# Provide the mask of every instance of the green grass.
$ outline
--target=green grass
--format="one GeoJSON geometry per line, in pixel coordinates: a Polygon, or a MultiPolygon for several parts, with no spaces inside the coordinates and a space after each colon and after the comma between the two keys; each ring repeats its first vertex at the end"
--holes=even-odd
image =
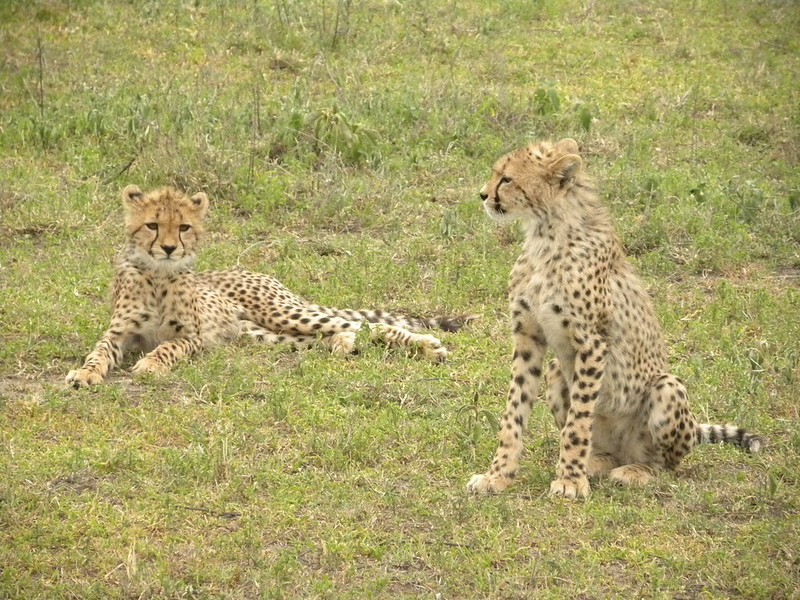
{"type": "Polygon", "coordinates": [[[0,8],[0,598],[789,598],[800,588],[800,432],[796,400],[800,391],[800,118],[796,80],[800,69],[800,9],[790,0],[678,2],[517,0],[448,2],[319,0],[183,1],[9,0],[0,8]],[[729,447],[699,447],[681,467],[644,489],[624,489],[599,481],[586,503],[554,500],[545,495],[557,456],[556,429],[543,406],[535,408],[520,483],[502,497],[470,499],[464,489],[470,475],[485,470],[495,446],[494,422],[504,403],[510,350],[505,301],[506,279],[522,238],[518,226],[495,227],[482,213],[476,195],[497,156],[535,137],[576,137],[632,259],[651,291],[671,349],[674,372],[686,380],[698,418],[745,425],[770,439],[765,453],[751,457],[729,447]],[[373,346],[352,358],[243,345],[222,348],[182,363],[167,377],[132,379],[124,368],[100,387],[75,393],[61,384],[67,371],[78,366],[107,324],[106,293],[121,236],[119,190],[130,182],[148,188],[169,183],[210,193],[212,212],[200,268],[244,267],[270,272],[303,296],[335,306],[393,308],[415,313],[475,313],[483,316],[460,333],[442,335],[454,358],[439,367],[373,346]]]}

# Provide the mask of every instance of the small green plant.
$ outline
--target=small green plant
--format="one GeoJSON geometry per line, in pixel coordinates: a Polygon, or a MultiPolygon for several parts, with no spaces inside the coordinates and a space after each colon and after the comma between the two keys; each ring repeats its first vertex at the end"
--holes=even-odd
{"type": "Polygon", "coordinates": [[[763,464],[758,464],[757,467],[764,475],[764,494],[767,500],[772,501],[776,498],[781,482],[780,477],[776,474],[775,470],[763,464]]]}
{"type": "Polygon", "coordinates": [[[790,191],[787,197],[788,206],[790,211],[794,213],[796,212],[800,212],[800,190],[794,190],[790,191]]]}
{"type": "Polygon", "coordinates": [[[736,136],[736,138],[740,143],[751,146],[760,146],[768,144],[772,137],[769,132],[758,126],[754,125],[746,125],[736,136]]]}
{"type": "Polygon", "coordinates": [[[456,235],[456,231],[460,222],[456,206],[449,206],[444,211],[440,223],[440,231],[442,236],[447,239],[453,239],[456,235]]]}
{"type": "Polygon", "coordinates": [[[289,0],[274,0],[274,7],[275,14],[284,34],[297,35],[298,30],[302,31],[308,24],[317,33],[319,45],[330,50],[335,50],[344,39],[349,35],[351,24],[350,19],[352,0],[320,0],[316,3],[315,10],[311,11],[301,2],[293,2],[289,0]]]}
{"type": "Polygon", "coordinates": [[[534,93],[533,99],[534,103],[534,110],[540,115],[545,116],[558,113],[561,105],[561,101],[558,91],[551,86],[546,85],[537,89],[534,93]]]}
{"type": "Polygon", "coordinates": [[[589,132],[591,128],[592,122],[594,118],[592,110],[588,106],[584,104],[580,104],[576,106],[578,120],[581,130],[585,132],[589,132]]]}
{"type": "Polygon", "coordinates": [[[362,322],[361,327],[356,331],[355,342],[355,346],[358,352],[361,349],[370,347],[370,342],[372,335],[372,330],[368,322],[364,321],[366,322],[362,322]]]}
{"type": "Polygon", "coordinates": [[[725,186],[725,192],[731,202],[729,213],[734,218],[748,225],[753,225],[760,217],[766,208],[765,203],[765,195],[763,190],[757,182],[753,180],[739,181],[733,180],[725,186]]]}
{"type": "Polygon", "coordinates": [[[689,197],[699,204],[703,204],[706,200],[707,184],[704,182],[700,182],[693,187],[689,191],[689,197]]]}
{"type": "Polygon", "coordinates": [[[751,389],[754,390],[761,382],[767,368],[767,355],[769,348],[769,342],[762,339],[756,347],[752,347],[747,350],[748,370],[748,377],[751,389]]]}
{"type": "Polygon", "coordinates": [[[320,152],[328,148],[341,155],[345,161],[357,163],[369,158],[374,152],[377,139],[377,132],[358,122],[353,121],[334,104],[332,106],[314,111],[306,115],[305,122],[313,132],[315,149],[320,152]]]}
{"type": "Polygon", "coordinates": [[[288,129],[286,133],[294,137],[295,152],[302,154],[304,148],[315,157],[333,153],[347,163],[356,164],[364,162],[376,156],[378,136],[377,132],[361,123],[353,120],[334,103],[328,107],[307,111],[293,111],[289,116],[287,124],[288,129]]]}
{"type": "Polygon", "coordinates": [[[456,412],[456,419],[459,424],[458,434],[464,446],[474,454],[479,441],[497,432],[499,428],[499,422],[496,408],[485,408],[480,406],[480,401],[484,394],[484,386],[478,385],[474,393],[471,402],[460,407],[456,412]]]}

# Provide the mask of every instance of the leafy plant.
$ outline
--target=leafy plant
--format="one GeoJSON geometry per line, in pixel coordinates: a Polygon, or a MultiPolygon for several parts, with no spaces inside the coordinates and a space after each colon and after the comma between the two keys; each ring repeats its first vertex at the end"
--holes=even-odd
{"type": "Polygon", "coordinates": [[[442,215],[440,223],[440,231],[443,237],[447,239],[451,239],[455,237],[457,228],[460,222],[456,206],[450,206],[445,209],[442,215]]]}
{"type": "Polygon", "coordinates": [[[580,104],[576,106],[578,120],[581,130],[585,132],[589,132],[591,128],[592,122],[594,118],[592,110],[588,106],[584,104],[580,104]]]}
{"type": "Polygon", "coordinates": [[[473,395],[471,402],[460,407],[456,412],[456,420],[460,426],[458,432],[463,444],[474,453],[479,441],[488,436],[492,437],[499,430],[499,422],[496,409],[489,409],[479,404],[484,392],[484,386],[478,386],[473,395]]]}
{"type": "Polygon", "coordinates": [[[339,109],[335,103],[328,107],[307,111],[294,111],[290,113],[287,124],[288,132],[294,137],[295,152],[302,154],[302,148],[317,157],[327,154],[332,154],[351,164],[359,164],[376,157],[378,152],[377,147],[378,135],[376,131],[353,119],[339,109]]]}
{"type": "Polygon", "coordinates": [[[320,152],[326,149],[330,149],[339,154],[345,161],[357,163],[371,157],[374,151],[377,138],[377,132],[358,122],[354,121],[333,104],[329,107],[310,112],[305,116],[304,120],[308,128],[313,132],[315,149],[320,152]]]}
{"type": "Polygon", "coordinates": [[[552,86],[545,86],[536,89],[533,96],[534,110],[540,115],[547,116],[559,112],[561,104],[561,100],[557,91],[552,86]]]}

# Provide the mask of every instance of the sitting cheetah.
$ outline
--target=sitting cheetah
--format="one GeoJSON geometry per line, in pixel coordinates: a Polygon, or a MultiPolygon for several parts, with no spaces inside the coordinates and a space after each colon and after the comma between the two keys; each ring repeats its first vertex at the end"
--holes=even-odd
{"type": "Polygon", "coordinates": [[[294,295],[277,280],[267,275],[237,270],[194,272],[193,267],[209,200],[203,192],[190,197],[168,186],[145,194],[139,187],[130,185],[122,193],[127,241],[112,284],[113,313],[110,326],[80,368],[69,372],[65,382],[75,388],[99,383],[130,349],[138,348],[147,353],[133,366],[134,373],[165,373],[180,358],[246,335],[269,344],[287,343],[297,348],[308,346],[319,339],[335,353],[348,354],[355,351],[356,331],[363,326],[369,327],[370,337],[390,345],[419,351],[435,362],[445,360],[447,351],[435,336],[410,332],[406,329],[438,327],[446,331],[456,331],[467,318],[414,318],[367,310],[342,310],[308,303],[294,295]]]}
{"type": "Polygon", "coordinates": [[[548,368],[547,402],[561,431],[559,463],[549,493],[570,498],[586,497],[590,489],[588,477],[607,474],[620,483],[645,483],[660,469],[674,469],[696,443],[730,442],[758,452],[763,440],[734,426],[698,424],[690,411],[685,387],[677,377],[668,373],[665,344],[649,299],[625,257],[607,209],[600,203],[592,182],[583,170],[575,140],[565,139],[557,143],[534,143],[503,156],[494,164],[492,176],[480,193],[486,213],[496,220],[524,219],[527,229],[525,246],[511,273],[509,297],[514,346],[509,397],[501,422],[499,449],[487,473],[473,476],[467,488],[474,493],[501,492],[516,478],[523,446],[522,436],[539,387],[545,350],[550,347],[555,355],[548,368]]]}

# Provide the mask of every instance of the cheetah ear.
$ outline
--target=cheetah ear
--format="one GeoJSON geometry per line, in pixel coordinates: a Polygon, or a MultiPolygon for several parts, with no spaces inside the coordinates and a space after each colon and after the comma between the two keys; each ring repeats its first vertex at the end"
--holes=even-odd
{"type": "Polygon", "coordinates": [[[559,158],[550,165],[551,177],[563,187],[567,183],[574,177],[582,165],[582,158],[576,154],[567,154],[559,158]]]}
{"type": "Polygon", "coordinates": [[[136,185],[127,185],[122,192],[122,198],[125,203],[128,204],[134,203],[143,197],[143,193],[141,189],[136,185]]]}
{"type": "Polygon", "coordinates": [[[570,138],[564,138],[555,144],[555,149],[564,154],[572,154],[579,155],[579,147],[577,143],[574,139],[570,138]]]}
{"type": "Polygon", "coordinates": [[[204,218],[207,212],[209,201],[207,195],[203,192],[198,192],[190,198],[190,200],[194,209],[198,214],[199,218],[204,218]]]}

